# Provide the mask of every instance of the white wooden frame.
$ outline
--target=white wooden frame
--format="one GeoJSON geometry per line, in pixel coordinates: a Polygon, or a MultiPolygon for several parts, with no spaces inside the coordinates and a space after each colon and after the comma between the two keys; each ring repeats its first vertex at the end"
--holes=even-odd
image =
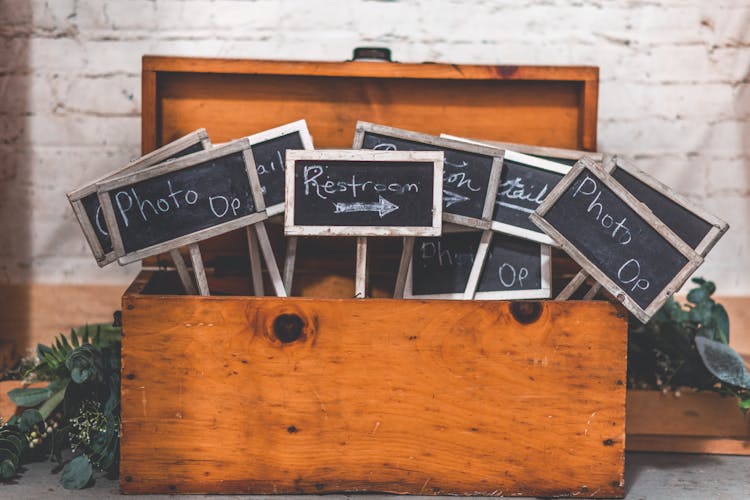
{"type": "MultiPolygon", "coordinates": [[[[564,176],[573,168],[571,166],[542,159],[515,151],[505,150],[505,159],[532,168],[560,174],[564,176]]],[[[491,225],[492,230],[514,236],[548,245],[557,246],[556,242],[541,230],[537,231],[531,230],[513,225],[492,220],[491,225]]],[[[501,184],[498,189],[498,197],[502,188],[501,184]]],[[[496,200],[496,204],[501,203],[496,200]]]]}
{"type": "Polygon", "coordinates": [[[208,150],[172,160],[149,168],[107,179],[97,184],[97,192],[104,211],[105,217],[118,261],[122,264],[126,264],[179,247],[191,244],[246,226],[268,219],[256,171],[250,168],[246,156],[251,144],[245,139],[241,139],[208,150]],[[119,188],[165,174],[189,168],[196,165],[238,152],[243,152],[249,182],[256,210],[253,214],[163,242],[129,253],[125,252],[109,193],[119,188]]]}
{"type": "MultiPolygon", "coordinates": [[[[82,229],[86,240],[99,266],[103,267],[117,260],[115,251],[105,252],[96,235],[96,231],[86,213],[83,203],[83,199],[97,192],[97,184],[113,177],[147,168],[163,162],[179,152],[201,143],[205,151],[211,148],[211,142],[205,129],[201,128],[186,135],[157,149],[150,153],[130,162],[123,167],[97,179],[90,183],[68,193],[67,197],[82,229]]],[[[105,220],[105,225],[109,224],[105,220]]]]}
{"type": "Polygon", "coordinates": [[[530,215],[533,221],[549,235],[588,273],[637,317],[641,321],[645,323],[661,307],[668,297],[675,293],[702,262],[703,258],[678,237],[644,205],[589,158],[583,157],[552,191],[534,213],[530,215]],[[580,251],[544,218],[547,213],[568,189],[580,174],[585,172],[593,176],[647,223],[674,248],[687,259],[687,263],[672,279],[665,287],[656,294],[656,298],[646,307],[642,308],[619,286],[597,267],[580,251]]]}
{"type": "MultiPolygon", "coordinates": [[[[310,134],[305,120],[301,119],[294,122],[289,123],[248,136],[246,138],[252,146],[271,140],[294,133],[299,133],[304,150],[314,150],[312,138],[310,134]]],[[[285,204],[283,202],[275,205],[266,206],[266,211],[269,217],[284,213],[285,204]]],[[[249,160],[251,167],[257,171],[257,165],[251,149],[249,156],[249,160]]],[[[280,167],[286,168],[286,163],[280,167]]]]}
{"type": "Polygon", "coordinates": [[[435,236],[440,235],[442,224],[442,193],[443,153],[430,151],[385,151],[363,150],[288,150],[286,160],[285,235],[290,236],[435,236]],[[295,162],[300,160],[366,162],[421,162],[433,164],[433,202],[431,226],[314,226],[294,224],[295,175],[295,162]]]}
{"type": "Polygon", "coordinates": [[[510,150],[529,155],[542,156],[549,158],[565,160],[572,160],[579,161],[582,157],[587,156],[597,162],[602,162],[604,157],[603,153],[561,148],[532,145],[501,141],[466,138],[443,133],[440,137],[472,144],[490,146],[506,150],[510,150]]]}
{"type": "Polygon", "coordinates": [[[482,230],[490,229],[490,222],[494,209],[494,203],[500,183],[501,171],[503,167],[503,152],[497,148],[493,148],[482,145],[470,144],[463,141],[457,141],[436,136],[362,121],[357,121],[353,146],[356,150],[362,148],[365,134],[370,133],[425,144],[436,147],[463,151],[493,158],[487,188],[487,195],[484,201],[482,214],[479,219],[443,212],[442,219],[447,222],[482,230]]]}

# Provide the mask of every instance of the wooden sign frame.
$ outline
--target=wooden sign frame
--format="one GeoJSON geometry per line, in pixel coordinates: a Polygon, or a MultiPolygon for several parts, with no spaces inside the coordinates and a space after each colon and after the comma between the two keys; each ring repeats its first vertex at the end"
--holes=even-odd
{"type": "Polygon", "coordinates": [[[97,184],[97,191],[111,235],[116,256],[121,264],[126,264],[179,247],[191,244],[240,228],[260,222],[268,218],[256,170],[250,167],[249,156],[250,142],[244,138],[220,146],[216,146],[209,150],[173,160],[130,174],[130,173],[107,179],[97,184]],[[110,197],[109,192],[118,188],[172,172],[183,170],[202,163],[238,152],[242,152],[256,212],[246,216],[163,242],[129,253],[125,252],[110,197]]]}
{"type": "Polygon", "coordinates": [[[597,162],[602,162],[604,159],[604,153],[561,148],[516,143],[490,140],[466,138],[442,133],[440,137],[472,144],[494,147],[506,150],[510,150],[529,155],[544,157],[543,159],[562,160],[577,161],[586,156],[597,162]]]}
{"type": "Polygon", "coordinates": [[[493,158],[487,189],[487,195],[484,202],[481,218],[479,219],[443,212],[442,219],[447,222],[482,230],[490,229],[490,222],[494,209],[494,202],[500,182],[501,173],[503,165],[503,155],[498,153],[499,149],[439,137],[431,135],[363,121],[357,121],[353,145],[353,149],[362,149],[366,132],[434,146],[438,148],[444,148],[457,150],[493,158]]]}
{"type": "Polygon", "coordinates": [[[702,262],[703,258],[685,243],[668,227],[621,185],[604,171],[591,159],[584,156],[558,184],[530,217],[533,222],[560,244],[561,248],[567,253],[587,272],[641,321],[645,323],[659,310],[669,296],[676,292],[702,262]],[[686,264],[656,296],[645,308],[641,308],[626,292],[597,267],[565,237],[544,218],[547,213],[555,204],[584,170],[592,175],[641,218],[670,245],[687,259],[686,264]]]}
{"type": "MultiPolygon", "coordinates": [[[[209,150],[212,146],[206,130],[202,128],[190,133],[151,152],[129,163],[123,167],[99,178],[94,181],[67,194],[68,199],[81,227],[87,242],[99,266],[103,267],[117,260],[115,251],[105,252],[96,235],[96,231],[86,213],[83,203],[83,199],[97,192],[97,184],[114,177],[144,169],[158,164],[166,160],[175,154],[197,144],[202,144],[204,150],[209,150]]],[[[108,230],[108,222],[104,220],[108,230]]]]}
{"type": "MultiPolygon", "coordinates": [[[[245,137],[249,141],[251,146],[255,145],[296,132],[300,135],[301,141],[305,150],[314,150],[312,137],[307,126],[305,118],[292,122],[245,137]]],[[[267,206],[266,211],[269,217],[283,213],[285,208],[285,203],[282,202],[275,205],[267,206]]],[[[249,156],[249,161],[252,167],[257,170],[257,165],[251,149],[249,156]]]]}
{"type": "Polygon", "coordinates": [[[613,171],[619,168],[653,189],[659,192],[671,201],[692,213],[712,226],[712,227],[703,239],[694,249],[700,256],[705,257],[729,228],[728,223],[708,213],[704,210],[692,203],[669,187],[623,159],[615,155],[608,158],[602,165],[603,170],[611,176],[613,171]]]}
{"type": "MultiPolygon", "coordinates": [[[[728,223],[708,213],[701,208],[690,202],[674,190],[628,162],[615,155],[607,157],[602,164],[602,168],[610,177],[615,169],[621,169],[633,177],[656,191],[660,192],[663,196],[704,221],[712,227],[699,244],[694,249],[698,254],[705,258],[710,251],[729,228],[728,223]]],[[[561,292],[555,300],[567,300],[583,283],[589,275],[585,270],[581,270],[561,292]]],[[[584,297],[584,299],[593,298],[598,289],[595,285],[584,297]]]]}
{"type": "Polygon", "coordinates": [[[285,217],[284,228],[286,236],[439,236],[442,228],[442,197],[443,153],[438,151],[387,151],[365,150],[288,150],[286,158],[287,163],[285,172],[286,176],[285,217]],[[393,162],[421,162],[433,164],[433,202],[431,226],[314,226],[294,224],[294,213],[295,185],[294,178],[295,162],[299,160],[345,161],[356,162],[370,162],[374,161],[393,162]]]}

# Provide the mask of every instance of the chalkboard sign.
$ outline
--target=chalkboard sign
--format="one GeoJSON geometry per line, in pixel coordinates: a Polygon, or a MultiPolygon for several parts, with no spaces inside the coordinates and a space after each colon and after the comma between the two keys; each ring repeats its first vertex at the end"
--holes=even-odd
{"type": "Polygon", "coordinates": [[[571,167],[558,163],[552,162],[512,151],[506,151],[500,186],[498,190],[492,225],[493,230],[547,244],[555,244],[553,240],[529,220],[529,215],[534,212],[552,190],[562,179],[564,175],[570,171],[571,167]]]}
{"type": "Polygon", "coordinates": [[[501,150],[454,141],[433,136],[365,122],[357,122],[353,148],[358,149],[368,149],[386,151],[442,151],[445,155],[443,178],[443,221],[476,228],[489,229],[489,221],[493,208],[492,203],[497,192],[503,160],[503,154],[501,150]]]}
{"type": "Polygon", "coordinates": [[[618,157],[613,157],[603,165],[611,176],[615,179],[637,199],[648,207],[653,213],[658,218],[695,251],[705,257],[712,248],[728,229],[727,223],[707,213],[682,197],[667,186],[618,157]]]}
{"type": "MultiPolygon", "coordinates": [[[[485,258],[474,298],[479,300],[496,299],[519,299],[548,298],[550,294],[551,263],[550,246],[494,232],[485,258]]],[[[416,238],[404,296],[408,298],[456,299],[466,298],[465,292],[480,244],[481,232],[466,232],[446,233],[437,238],[416,238]]]]}
{"type": "Polygon", "coordinates": [[[173,158],[177,158],[208,149],[211,145],[205,129],[199,129],[176,140],[130,163],[124,167],[76,190],[71,192],[67,195],[76,216],[91,250],[100,267],[113,262],[116,258],[107,226],[96,191],[96,184],[106,179],[128,172],[135,172],[173,158]]]}
{"type": "Polygon", "coordinates": [[[285,178],[284,171],[286,163],[286,150],[313,150],[313,142],[304,119],[261,132],[247,137],[251,145],[251,153],[250,157],[253,167],[257,172],[266,206],[266,210],[269,216],[280,214],[284,211],[285,191],[285,178]]]}
{"type": "Polygon", "coordinates": [[[199,241],[264,220],[267,216],[256,171],[250,165],[248,159],[250,144],[245,138],[212,149],[174,160],[134,173],[129,173],[97,183],[98,194],[112,238],[115,253],[120,263],[125,264],[153,255],[199,241]]]}
{"type": "Polygon", "coordinates": [[[551,291],[550,287],[551,279],[551,246],[499,233],[494,233],[492,240],[480,277],[479,284],[475,294],[475,299],[522,299],[549,298],[551,291]]]}
{"type": "Polygon", "coordinates": [[[347,150],[324,150],[320,151],[287,151],[286,185],[285,234],[295,236],[313,235],[326,236],[419,236],[441,234],[441,218],[443,154],[438,152],[410,152],[347,150]]]}
{"type": "Polygon", "coordinates": [[[640,321],[646,322],[687,279],[704,260],[623,187],[588,158],[583,158],[566,176],[531,216],[533,222],[559,243],[568,254],[632,312],[640,321]]]}

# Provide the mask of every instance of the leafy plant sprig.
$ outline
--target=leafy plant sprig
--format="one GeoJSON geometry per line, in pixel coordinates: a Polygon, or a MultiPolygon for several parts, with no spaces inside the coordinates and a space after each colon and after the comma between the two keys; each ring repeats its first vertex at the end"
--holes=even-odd
{"type": "MultiPolygon", "coordinates": [[[[61,482],[67,489],[76,489],[84,487],[92,482],[94,467],[116,476],[118,469],[120,413],[120,359],[121,331],[118,325],[100,324],[93,329],[87,326],[72,330],[69,336],[60,334],[50,346],[38,345],[36,362],[25,374],[25,381],[49,381],[48,386],[40,388],[21,388],[10,391],[8,395],[17,406],[27,408],[20,416],[15,416],[0,428],[0,481],[15,478],[20,463],[52,457],[62,466],[61,482]],[[75,454],[71,460],[64,463],[62,453],[71,446],[75,454]]],[[[119,323],[117,312],[115,324],[119,323]]]]}
{"type": "Polygon", "coordinates": [[[711,390],[737,399],[739,407],[744,411],[750,410],[750,374],[742,359],[729,345],[729,318],[723,306],[710,298],[716,289],[715,283],[699,278],[691,280],[698,286],[689,291],[686,304],[682,305],[670,298],[645,326],[637,321],[630,321],[628,344],[628,383],[631,388],[644,388],[671,390],[684,386],[702,390],[711,390]]]}

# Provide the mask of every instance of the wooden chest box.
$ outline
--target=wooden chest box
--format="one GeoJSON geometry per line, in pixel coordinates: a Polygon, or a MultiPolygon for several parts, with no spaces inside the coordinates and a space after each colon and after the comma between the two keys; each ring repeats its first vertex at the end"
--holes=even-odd
{"type": "MultiPolygon", "coordinates": [[[[353,299],[354,239],[309,238],[299,241],[293,298],[251,297],[244,232],[201,243],[213,297],[182,296],[175,273],[145,269],[123,296],[123,328],[121,490],[126,493],[270,493],[389,492],[415,494],[501,495],[613,497],[624,494],[626,314],[608,302],[432,301],[389,299],[398,263],[401,241],[372,240],[372,299],[353,299]]],[[[424,132],[588,150],[596,149],[598,69],[585,67],[475,66],[373,62],[324,63],[145,57],[143,64],[143,152],[147,152],[196,128],[205,127],[215,144],[305,117],[317,147],[350,147],[357,119],[424,132]]],[[[281,225],[271,226],[279,259],[283,256],[281,225]]],[[[555,269],[566,269],[570,262],[558,255],[555,269]]]]}

